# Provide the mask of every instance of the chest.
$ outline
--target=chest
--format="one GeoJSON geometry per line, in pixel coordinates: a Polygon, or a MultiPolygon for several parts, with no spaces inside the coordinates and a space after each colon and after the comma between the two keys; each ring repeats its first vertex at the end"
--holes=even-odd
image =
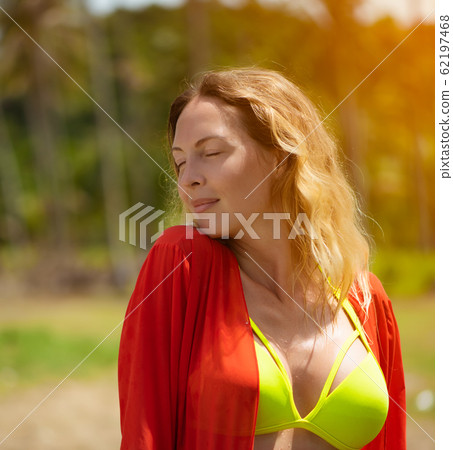
{"type": "Polygon", "coordinates": [[[327,314],[316,314],[305,309],[302,302],[294,302],[283,304],[269,294],[254,291],[252,287],[245,285],[244,290],[249,314],[262,335],[254,333],[255,345],[261,347],[260,355],[267,352],[273,356],[267,360],[273,361],[290,381],[294,403],[301,417],[306,416],[316,405],[330,377],[329,392],[333,391],[367,355],[367,351],[360,339],[356,339],[347,349],[346,355],[341,349],[355,331],[355,327],[345,312],[341,309],[334,320],[327,314]],[[340,359],[339,365],[334,371],[334,363],[340,359]]]}

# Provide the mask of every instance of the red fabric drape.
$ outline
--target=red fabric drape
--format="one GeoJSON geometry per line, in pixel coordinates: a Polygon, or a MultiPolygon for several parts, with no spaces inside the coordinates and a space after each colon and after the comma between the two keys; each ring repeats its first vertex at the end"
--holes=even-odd
{"type": "Polygon", "coordinates": [[[195,230],[192,239],[186,239],[186,226],[168,228],[153,246],[141,271],[127,310],[121,338],[119,357],[119,385],[122,438],[121,449],[140,450],[200,449],[233,450],[250,449],[253,438],[259,389],[258,372],[252,331],[248,322],[248,315],[233,253],[224,245],[195,230]]]}
{"type": "Polygon", "coordinates": [[[387,384],[389,395],[389,412],[384,427],[375,439],[363,448],[367,450],[379,450],[383,449],[394,450],[406,449],[406,408],[405,385],[399,333],[397,324],[390,301],[381,283],[375,275],[369,274],[372,298],[372,302],[368,311],[368,318],[357,300],[351,293],[349,299],[359,318],[368,337],[371,349],[377,358],[384,374],[387,384]]]}
{"type": "MultiPolygon", "coordinates": [[[[118,367],[122,441],[121,450],[202,450],[252,450],[259,393],[258,369],[253,338],[236,258],[227,246],[189,227],[175,226],[166,230],[153,246],[141,270],[127,310],[121,338],[118,367]],[[192,233],[193,238],[187,238],[186,232],[192,233]]],[[[403,407],[404,390],[398,332],[390,303],[377,279],[372,276],[374,302],[364,327],[372,341],[371,345],[380,362],[389,385],[389,393],[403,407]]],[[[391,400],[389,416],[380,434],[366,449],[404,449],[404,412],[392,406],[391,400]]],[[[350,299],[363,321],[357,300],[350,299]]]]}

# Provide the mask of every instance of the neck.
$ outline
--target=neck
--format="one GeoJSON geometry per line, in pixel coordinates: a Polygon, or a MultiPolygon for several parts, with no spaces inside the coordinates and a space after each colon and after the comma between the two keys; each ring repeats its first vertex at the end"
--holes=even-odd
{"type": "Polygon", "coordinates": [[[293,271],[291,253],[291,240],[287,237],[289,232],[282,226],[281,236],[277,238],[273,236],[273,231],[272,227],[266,226],[259,227],[259,229],[254,227],[260,239],[253,239],[246,233],[239,239],[228,239],[227,244],[236,256],[239,266],[243,273],[256,283],[261,285],[267,288],[283,301],[291,300],[288,296],[294,297],[294,290],[292,284],[293,271]]]}

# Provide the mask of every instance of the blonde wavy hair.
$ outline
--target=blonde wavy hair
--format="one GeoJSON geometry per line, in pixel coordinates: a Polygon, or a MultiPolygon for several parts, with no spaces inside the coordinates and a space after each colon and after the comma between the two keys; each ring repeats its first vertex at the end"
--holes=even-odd
{"type": "MultiPolygon", "coordinates": [[[[236,108],[241,124],[253,139],[275,155],[284,176],[277,177],[272,189],[272,199],[284,211],[290,213],[289,226],[295,224],[299,213],[305,213],[311,225],[312,233],[298,234],[292,241],[292,250],[295,282],[305,276],[316,282],[320,291],[326,294],[323,298],[332,298],[331,285],[335,287],[338,300],[344,299],[351,290],[357,297],[357,289],[362,290],[362,307],[367,312],[371,297],[368,279],[369,239],[361,223],[361,212],[355,195],[344,174],[339,161],[337,144],[324,127],[314,106],[304,93],[294,84],[278,72],[253,68],[242,68],[202,73],[171,105],[168,126],[168,141],[172,144],[178,119],[185,106],[196,97],[214,97],[236,108]],[[315,268],[320,266],[325,277],[320,282],[313,269],[313,261],[315,268]]],[[[335,313],[341,306],[341,301],[333,301],[335,313]]],[[[176,175],[173,159],[169,157],[169,161],[176,175]]],[[[173,205],[177,194],[173,193],[173,205]]]]}

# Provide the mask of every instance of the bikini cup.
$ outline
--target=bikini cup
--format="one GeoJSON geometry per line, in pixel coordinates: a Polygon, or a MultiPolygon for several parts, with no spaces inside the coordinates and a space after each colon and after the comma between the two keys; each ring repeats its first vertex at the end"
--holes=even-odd
{"type": "Polygon", "coordinates": [[[341,347],[327,378],[317,403],[311,412],[302,418],[295,405],[291,383],[284,367],[274,349],[253,321],[250,319],[253,330],[263,343],[265,347],[255,342],[259,371],[260,393],[255,434],[264,434],[291,428],[303,428],[319,436],[336,448],[345,450],[360,449],[376,437],[383,425],[387,416],[389,399],[384,375],[368,343],[358,318],[349,302],[346,299],[342,305],[356,328],[341,347]],[[367,355],[341,382],[334,390],[330,391],[335,376],[351,345],[357,338],[361,339],[367,350],[367,355]]]}

